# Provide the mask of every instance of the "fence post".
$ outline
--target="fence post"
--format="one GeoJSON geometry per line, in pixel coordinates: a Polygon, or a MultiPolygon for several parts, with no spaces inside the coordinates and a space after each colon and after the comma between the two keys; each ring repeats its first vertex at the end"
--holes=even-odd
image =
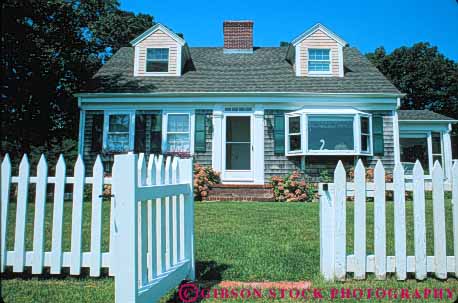
{"type": "Polygon", "coordinates": [[[138,287],[138,269],[137,265],[138,259],[137,251],[138,247],[138,222],[137,224],[138,211],[136,198],[137,178],[137,156],[133,154],[115,155],[113,170],[114,217],[115,235],[115,258],[116,262],[115,281],[115,303],[136,302],[138,287]]]}
{"type": "Polygon", "coordinates": [[[320,209],[320,270],[325,280],[333,280],[335,275],[334,266],[334,254],[335,250],[334,246],[335,232],[335,211],[333,198],[334,194],[329,187],[329,184],[323,184],[319,183],[320,209]]]}
{"type": "Polygon", "coordinates": [[[190,270],[187,279],[191,280],[195,280],[195,270],[194,247],[194,205],[193,182],[193,158],[188,159],[184,159],[180,166],[181,171],[180,174],[180,178],[182,183],[189,183],[190,188],[188,194],[184,195],[184,210],[185,230],[184,228],[185,236],[185,259],[190,261],[190,270]]]}

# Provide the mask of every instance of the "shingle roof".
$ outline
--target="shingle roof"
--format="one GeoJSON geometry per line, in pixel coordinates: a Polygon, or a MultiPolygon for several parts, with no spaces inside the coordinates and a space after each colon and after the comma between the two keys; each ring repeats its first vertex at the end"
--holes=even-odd
{"type": "Polygon", "coordinates": [[[355,48],[345,47],[343,53],[344,61],[345,77],[296,77],[291,64],[285,58],[288,47],[267,47],[255,48],[253,54],[223,54],[223,48],[209,47],[190,47],[191,61],[187,63],[183,75],[179,77],[168,76],[156,77],[133,77],[134,51],[132,47],[123,47],[98,71],[83,92],[126,93],[181,92],[296,92],[319,93],[377,93],[400,94],[394,85],[388,80],[355,48]]]}
{"type": "Polygon", "coordinates": [[[398,113],[398,118],[400,121],[404,120],[411,120],[426,121],[437,120],[441,121],[442,120],[446,121],[455,120],[455,119],[446,116],[441,114],[439,114],[429,110],[399,110],[398,113]]]}

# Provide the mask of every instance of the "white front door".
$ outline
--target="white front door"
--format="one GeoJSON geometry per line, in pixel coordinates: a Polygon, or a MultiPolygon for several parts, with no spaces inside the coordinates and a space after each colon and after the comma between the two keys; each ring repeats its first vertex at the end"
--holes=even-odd
{"type": "Polygon", "coordinates": [[[252,182],[254,181],[253,166],[253,114],[237,114],[226,114],[223,119],[222,158],[222,182],[233,182],[237,183],[252,182]]]}

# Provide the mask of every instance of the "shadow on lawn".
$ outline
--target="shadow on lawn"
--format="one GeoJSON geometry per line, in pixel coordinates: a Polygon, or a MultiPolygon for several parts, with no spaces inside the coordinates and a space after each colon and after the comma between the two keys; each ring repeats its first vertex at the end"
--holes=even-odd
{"type": "Polygon", "coordinates": [[[110,277],[107,269],[102,267],[99,277],[91,277],[89,268],[81,268],[81,271],[79,275],[70,275],[70,269],[66,267],[61,269],[61,274],[50,274],[50,267],[45,267],[42,274],[32,274],[32,270],[31,267],[25,267],[25,271],[18,273],[12,272],[12,267],[7,267],[5,271],[0,274],[0,278],[3,280],[17,279],[28,280],[32,279],[32,278],[40,280],[54,279],[58,279],[77,278],[75,279],[83,278],[100,279],[110,277]]]}
{"type": "MultiPolygon", "coordinates": [[[[206,288],[210,289],[218,284],[222,281],[222,273],[231,266],[224,264],[219,264],[214,261],[196,261],[196,281],[185,281],[182,283],[193,283],[202,288],[206,288]]],[[[180,299],[178,291],[174,291],[173,296],[166,302],[170,303],[179,302],[184,302],[180,299]]],[[[201,302],[202,298],[199,297],[195,302],[201,302]]]]}

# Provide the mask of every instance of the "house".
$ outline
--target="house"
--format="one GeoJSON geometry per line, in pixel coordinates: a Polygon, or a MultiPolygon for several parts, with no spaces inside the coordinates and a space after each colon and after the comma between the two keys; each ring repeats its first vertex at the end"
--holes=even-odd
{"type": "Polygon", "coordinates": [[[220,172],[224,183],[265,184],[272,175],[283,175],[299,168],[312,178],[318,178],[326,168],[331,174],[338,160],[351,167],[358,158],[373,167],[379,158],[389,171],[397,161],[405,162],[406,172],[411,172],[413,162],[419,159],[426,171],[430,172],[434,161],[439,160],[443,165],[448,178],[452,164],[450,131],[455,120],[427,110],[413,111],[399,110],[402,93],[373,66],[359,51],[322,24],[317,24],[300,34],[286,46],[274,47],[253,47],[253,21],[224,21],[224,47],[190,47],[185,40],[163,25],[156,24],[131,42],[131,46],[120,48],[96,74],[85,90],[77,94],[80,110],[79,150],[86,162],[93,163],[97,154],[102,154],[104,162],[112,162],[113,154],[131,151],[150,153],[191,154],[197,163],[211,166],[220,172]]]}

